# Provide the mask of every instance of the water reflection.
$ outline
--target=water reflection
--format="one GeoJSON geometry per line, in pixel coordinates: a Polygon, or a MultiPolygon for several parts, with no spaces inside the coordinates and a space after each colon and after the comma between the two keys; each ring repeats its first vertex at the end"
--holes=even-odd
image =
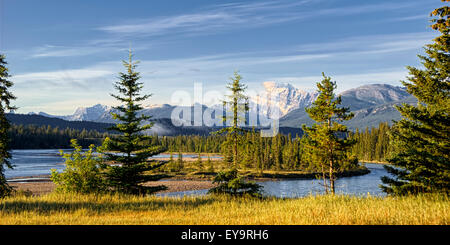
{"type": "MultiPolygon", "coordinates": [[[[389,176],[389,175],[382,165],[368,163],[366,166],[371,172],[365,175],[359,176],[341,178],[336,181],[336,194],[348,194],[360,196],[370,195],[373,196],[385,196],[386,194],[382,192],[378,185],[382,184],[380,177],[385,176],[389,176]]],[[[317,180],[311,180],[300,179],[296,180],[283,180],[258,182],[258,184],[263,185],[264,196],[287,197],[291,198],[294,197],[300,197],[309,195],[322,194],[325,192],[321,181],[317,180]]],[[[207,190],[198,190],[194,191],[190,191],[158,194],[161,196],[176,196],[178,197],[186,195],[203,195],[207,193],[207,190]]]]}
{"type": "MultiPolygon", "coordinates": [[[[50,169],[54,168],[58,171],[62,171],[65,167],[63,158],[59,154],[59,150],[55,149],[50,149],[46,150],[13,150],[11,163],[15,166],[13,170],[9,169],[4,170],[6,178],[13,178],[29,176],[47,175],[50,174],[50,169]]],[[[341,178],[336,181],[336,192],[340,194],[365,195],[369,194],[373,196],[383,196],[385,195],[378,186],[381,184],[381,176],[390,176],[380,164],[366,164],[371,173],[361,176],[341,178]]],[[[265,196],[288,197],[299,197],[311,194],[320,194],[325,192],[320,180],[308,180],[286,180],[257,182],[263,186],[265,196]]],[[[157,194],[161,196],[205,195],[207,190],[197,190],[191,191],[157,194]]],[[[155,157],[157,158],[168,158],[169,154],[164,153],[155,157]]],[[[194,154],[183,154],[183,157],[198,157],[194,154]]],[[[203,159],[208,156],[202,155],[203,159]]],[[[65,152],[70,152],[68,148],[65,152]]],[[[174,154],[175,159],[178,154],[174,154]]],[[[212,158],[221,156],[211,156],[212,158]]]]}
{"type": "MultiPolygon", "coordinates": [[[[12,156],[11,162],[15,169],[6,169],[5,174],[6,178],[13,178],[30,176],[49,175],[52,168],[56,169],[59,173],[65,169],[64,158],[60,154],[60,149],[38,149],[36,150],[11,150],[12,156]]],[[[169,159],[171,155],[167,153],[163,153],[158,155],[153,156],[152,158],[159,159],[169,159]]],[[[199,156],[195,154],[182,154],[183,158],[196,158],[199,156]]],[[[212,159],[218,159],[223,157],[211,154],[209,157],[212,159]]],[[[62,149],[66,153],[70,153],[74,149],[62,149]]],[[[201,155],[201,159],[207,159],[209,155],[201,155]]],[[[173,154],[174,161],[176,160],[179,154],[173,154]]]]}

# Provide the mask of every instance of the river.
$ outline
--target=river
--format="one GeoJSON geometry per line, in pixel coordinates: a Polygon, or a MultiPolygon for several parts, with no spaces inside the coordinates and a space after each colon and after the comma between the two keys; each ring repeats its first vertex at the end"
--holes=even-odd
{"type": "MultiPolygon", "coordinates": [[[[388,172],[380,164],[366,163],[366,167],[370,170],[370,173],[366,175],[340,178],[335,182],[336,190],[336,194],[348,194],[360,196],[365,196],[369,195],[374,196],[385,196],[386,194],[382,192],[378,185],[382,184],[380,177],[385,176],[390,176],[388,172]]],[[[306,196],[312,194],[312,195],[325,193],[324,188],[321,184],[323,182],[315,179],[294,179],[290,180],[261,181],[257,183],[263,186],[263,194],[267,196],[284,197],[289,198],[306,196]]],[[[207,193],[207,190],[196,190],[192,191],[176,192],[159,194],[159,196],[173,196],[196,195],[203,195],[207,193]]]]}
{"type": "MultiPolygon", "coordinates": [[[[60,154],[60,149],[34,149],[30,150],[11,150],[12,156],[11,162],[15,168],[5,170],[5,176],[7,179],[32,176],[49,175],[51,169],[55,169],[59,172],[65,169],[64,158],[60,154]]],[[[169,158],[171,154],[163,153],[152,157],[156,159],[161,158],[169,158]]],[[[182,158],[196,158],[199,156],[196,154],[190,154],[184,153],[182,158]]],[[[67,153],[73,151],[73,149],[63,149],[63,151],[67,153]]],[[[178,153],[174,153],[173,157],[175,161],[178,157],[178,153]]],[[[213,159],[218,158],[218,156],[211,154],[210,158],[213,159]]],[[[208,155],[201,155],[201,159],[207,159],[208,155]]]]}
{"type": "MultiPolygon", "coordinates": [[[[5,169],[5,175],[7,179],[31,176],[48,175],[53,168],[60,172],[65,168],[64,160],[59,154],[59,150],[50,149],[44,150],[13,150],[11,162],[14,166],[14,169],[5,169]]],[[[364,165],[369,168],[370,173],[365,175],[351,177],[341,178],[336,181],[336,192],[342,194],[365,195],[369,194],[373,196],[383,196],[385,195],[378,186],[382,183],[380,177],[389,175],[382,165],[368,163],[364,165]]],[[[258,182],[263,188],[264,194],[269,196],[286,197],[298,197],[313,194],[318,194],[323,193],[324,189],[319,180],[313,180],[297,179],[295,180],[288,180],[268,181],[258,182]]],[[[176,192],[160,194],[158,195],[165,196],[201,195],[206,194],[207,190],[198,190],[194,191],[176,192]]],[[[170,154],[160,154],[154,158],[168,158],[170,154]]],[[[183,154],[183,157],[198,157],[194,154],[183,154]]],[[[174,159],[178,156],[174,153],[174,159]]]]}

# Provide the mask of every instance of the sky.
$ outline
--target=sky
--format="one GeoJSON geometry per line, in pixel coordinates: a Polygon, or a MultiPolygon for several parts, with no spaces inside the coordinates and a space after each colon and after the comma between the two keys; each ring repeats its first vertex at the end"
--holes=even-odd
{"type": "Polygon", "coordinates": [[[152,1],[79,0],[75,1],[45,0],[0,0],[0,53],[6,54],[11,80],[15,83],[11,90],[18,98],[13,102],[19,108],[15,113],[44,112],[57,115],[72,114],[76,108],[90,106],[95,104],[116,105],[117,101],[110,94],[115,93],[113,85],[121,71],[125,71],[121,61],[127,59],[129,49],[133,50],[134,59],[141,61],[137,68],[141,75],[144,88],[142,92],[154,94],[145,104],[173,104],[172,95],[177,91],[193,92],[194,83],[201,83],[204,91],[223,91],[235,70],[239,72],[250,90],[259,90],[265,81],[287,82],[301,89],[314,90],[315,84],[321,80],[322,72],[337,82],[337,92],[367,84],[382,83],[400,86],[408,74],[406,66],[421,66],[417,55],[423,53],[423,46],[432,42],[437,33],[430,28],[429,13],[443,4],[438,0],[346,0],[218,1],[214,0],[152,1]]]}

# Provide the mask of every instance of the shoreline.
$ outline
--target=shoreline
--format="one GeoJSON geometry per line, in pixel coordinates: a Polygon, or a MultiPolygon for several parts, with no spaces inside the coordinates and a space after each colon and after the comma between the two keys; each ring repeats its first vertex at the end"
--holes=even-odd
{"type": "MultiPolygon", "coordinates": [[[[187,191],[196,190],[200,190],[209,189],[215,186],[212,181],[202,180],[177,180],[166,179],[158,181],[150,182],[143,184],[146,186],[154,186],[163,185],[167,187],[167,189],[162,191],[156,193],[166,193],[187,191]]],[[[16,190],[18,191],[31,192],[32,195],[37,196],[48,194],[55,190],[56,186],[50,179],[40,180],[33,180],[29,181],[25,178],[21,178],[20,181],[8,181],[8,184],[16,190]]]]}
{"type": "MultiPolygon", "coordinates": [[[[200,172],[187,176],[174,176],[157,181],[145,183],[144,185],[151,186],[164,185],[168,188],[155,194],[199,190],[209,189],[216,186],[216,185],[212,183],[212,176],[210,172],[207,178],[205,178],[205,173],[200,172]]],[[[50,175],[37,175],[35,176],[14,177],[7,180],[8,184],[14,188],[15,190],[29,192],[33,195],[39,196],[51,193],[57,186],[50,180],[50,175]]],[[[311,179],[315,179],[318,173],[265,173],[261,176],[255,173],[243,172],[243,176],[249,180],[254,181],[270,181],[311,179]]],[[[370,173],[370,169],[365,168],[361,169],[358,169],[337,174],[337,177],[351,177],[364,175],[370,173]]]]}
{"type": "Polygon", "coordinates": [[[364,163],[378,164],[383,165],[387,165],[391,164],[389,162],[377,161],[372,161],[362,160],[359,162],[364,163]]]}

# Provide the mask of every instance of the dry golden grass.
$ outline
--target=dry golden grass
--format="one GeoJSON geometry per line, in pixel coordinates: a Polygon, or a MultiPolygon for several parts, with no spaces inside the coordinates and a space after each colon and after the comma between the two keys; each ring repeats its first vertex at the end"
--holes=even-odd
{"type": "Polygon", "coordinates": [[[148,224],[157,225],[161,224],[180,225],[190,224],[195,225],[247,225],[252,224],[279,225],[310,224],[314,225],[327,224],[348,225],[446,225],[450,224],[448,197],[435,195],[400,197],[388,197],[314,196],[295,199],[279,199],[275,198],[265,199],[215,197],[211,196],[175,198],[150,196],[146,197],[115,195],[85,195],[49,194],[49,195],[29,197],[21,196],[5,198],[0,200],[0,224],[79,224],[132,225],[148,224]]]}

